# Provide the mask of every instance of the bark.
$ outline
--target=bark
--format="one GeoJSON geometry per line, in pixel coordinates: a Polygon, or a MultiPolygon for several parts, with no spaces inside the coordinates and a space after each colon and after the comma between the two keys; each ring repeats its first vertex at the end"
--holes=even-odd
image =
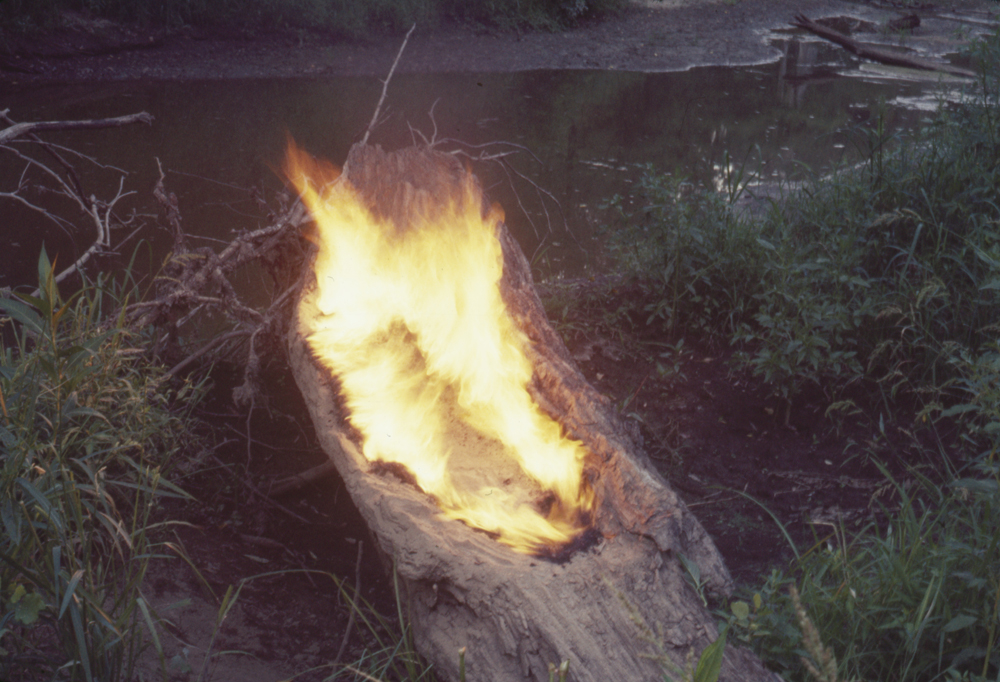
{"type": "MultiPolygon", "coordinates": [[[[361,453],[339,402],[337,382],[311,355],[307,341],[316,288],[305,287],[289,335],[289,360],[323,448],[340,472],[347,489],[400,579],[418,648],[442,679],[458,680],[458,648],[466,646],[467,679],[497,682],[548,679],[548,664],[570,659],[570,679],[593,682],[663,679],[661,667],[648,657],[658,653],[656,643],[681,668],[691,648],[697,654],[717,637],[714,621],[685,579],[679,553],[696,562],[710,590],[728,595],[733,581],[709,536],[636,445],[610,401],[589,385],[545,317],[525,256],[504,225],[498,233],[504,252],[503,299],[518,324],[530,339],[534,377],[531,391],[538,404],[561,423],[570,437],[581,440],[590,452],[585,472],[597,495],[594,524],[599,540],[561,563],[517,553],[457,521],[442,519],[432,501],[415,487],[385,471],[376,474],[361,453]]],[[[427,182],[467,172],[450,156],[423,149],[386,154],[376,147],[355,146],[343,173],[381,215],[400,216],[407,203],[429,197],[427,182]]],[[[721,679],[746,681],[778,679],[747,652],[727,646],[721,679]]]]}

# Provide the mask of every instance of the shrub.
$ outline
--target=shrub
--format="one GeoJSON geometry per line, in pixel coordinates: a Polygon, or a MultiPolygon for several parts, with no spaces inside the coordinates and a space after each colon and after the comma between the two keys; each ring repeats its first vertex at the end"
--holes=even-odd
{"type": "Polygon", "coordinates": [[[4,528],[0,541],[0,675],[52,676],[60,668],[73,680],[132,680],[132,668],[145,641],[144,629],[154,627],[155,619],[142,594],[142,580],[157,548],[156,500],[185,494],[164,478],[185,436],[184,414],[199,392],[187,384],[176,390],[168,387],[160,370],[143,360],[143,351],[129,345],[136,339],[106,314],[115,303],[113,285],[103,280],[63,300],[54,281],[52,269],[43,251],[39,264],[40,290],[34,294],[0,299],[0,307],[8,316],[0,351],[0,520],[4,528]]]}

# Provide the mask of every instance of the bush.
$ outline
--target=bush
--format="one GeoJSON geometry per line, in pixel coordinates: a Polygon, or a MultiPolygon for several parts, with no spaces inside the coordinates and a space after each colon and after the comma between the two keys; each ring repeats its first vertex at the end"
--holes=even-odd
{"type": "Polygon", "coordinates": [[[900,504],[884,526],[873,523],[850,538],[843,527],[822,539],[796,563],[794,578],[775,571],[762,587],[752,593],[746,601],[734,602],[724,615],[736,637],[756,648],[764,660],[790,680],[806,680],[793,599],[788,593],[789,586],[798,584],[801,600],[816,625],[821,639],[839,660],[839,678],[893,682],[920,682],[934,680],[994,680],[1000,667],[1000,543],[995,530],[1000,524],[1000,465],[993,455],[978,460],[967,475],[941,487],[913,472],[909,482],[891,481],[891,494],[900,504]]]}
{"type": "Polygon", "coordinates": [[[0,308],[8,314],[0,354],[0,522],[0,676],[51,677],[60,668],[73,680],[132,680],[132,668],[156,620],[142,594],[142,581],[157,547],[155,511],[157,499],[185,494],[164,478],[185,436],[184,414],[198,394],[191,386],[169,389],[160,370],[144,361],[130,334],[105,316],[114,305],[114,286],[102,280],[64,301],[54,281],[51,267],[43,251],[39,264],[40,288],[36,295],[0,299],[0,308]]]}
{"type": "Polygon", "coordinates": [[[887,135],[880,115],[873,126],[854,129],[856,148],[864,154],[860,162],[769,201],[767,211],[738,211],[736,202],[750,178],[743,168],[728,171],[723,192],[693,187],[650,169],[640,187],[638,209],[625,210],[622,198],[613,199],[619,222],[609,234],[608,246],[619,267],[637,279],[647,294],[640,304],[650,324],[663,324],[673,338],[679,328],[725,338],[740,348],[736,361],[761,377],[789,406],[794,396],[810,385],[822,391],[833,405],[848,386],[863,387],[889,411],[904,396],[929,418],[955,418],[957,403],[981,416],[996,413],[995,392],[983,392],[980,370],[991,367],[1000,321],[1000,203],[1000,148],[998,86],[1000,35],[977,45],[983,77],[959,105],[941,107],[927,128],[905,137],[887,135]]]}

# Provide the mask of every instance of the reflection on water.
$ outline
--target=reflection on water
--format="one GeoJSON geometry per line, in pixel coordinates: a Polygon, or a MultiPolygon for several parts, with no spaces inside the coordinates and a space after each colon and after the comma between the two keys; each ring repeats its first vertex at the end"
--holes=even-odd
{"type": "MultiPolygon", "coordinates": [[[[601,216],[597,205],[614,194],[627,192],[643,164],[652,163],[711,187],[717,183],[726,149],[738,164],[756,147],[760,149],[765,177],[794,179],[804,165],[819,170],[837,162],[851,148],[844,130],[868,116],[881,97],[890,102],[926,99],[935,86],[930,82],[875,82],[835,75],[840,56],[814,45],[788,42],[781,62],[757,67],[695,69],[681,73],[651,74],[622,72],[542,71],[504,74],[396,75],[391,83],[383,120],[370,140],[392,149],[409,143],[420,133],[449,149],[463,147],[470,155],[479,153],[477,146],[500,140],[531,151],[504,157],[509,166],[486,162],[475,167],[491,196],[505,207],[509,224],[530,257],[543,243],[550,268],[577,273],[588,264],[588,243],[601,216]]],[[[157,158],[167,173],[167,187],[177,194],[188,232],[226,240],[234,231],[258,227],[249,188],[259,188],[267,198],[282,186],[276,171],[283,157],[286,131],[311,152],[339,163],[366,127],[382,85],[372,78],[326,77],[317,80],[96,83],[0,93],[0,105],[16,120],[82,119],[148,111],[157,118],[153,126],[47,135],[46,139],[60,142],[130,172],[125,187],[136,191],[128,206],[146,214],[157,211],[150,192],[158,176],[157,158]]],[[[73,258],[73,247],[60,232],[6,202],[0,206],[7,249],[0,250],[0,287],[32,281],[38,250],[42,242],[65,263],[73,258]]],[[[22,168],[9,154],[0,160],[0,191],[11,191],[22,168]]],[[[895,126],[916,126],[924,112],[896,106],[891,115],[895,126]]],[[[162,233],[156,240],[159,259],[171,241],[162,233]]],[[[493,152],[514,149],[510,145],[490,147],[493,152]]]]}

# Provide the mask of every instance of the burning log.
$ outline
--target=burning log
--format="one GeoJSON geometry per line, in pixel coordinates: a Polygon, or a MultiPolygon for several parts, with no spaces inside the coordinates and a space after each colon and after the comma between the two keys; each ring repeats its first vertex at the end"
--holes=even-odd
{"type": "MultiPolygon", "coordinates": [[[[570,659],[573,679],[589,681],[662,679],[662,669],[649,655],[663,655],[682,668],[689,651],[699,652],[716,638],[716,628],[699,595],[686,582],[679,555],[696,564],[707,587],[720,595],[731,592],[731,578],[710,538],[630,436],[609,400],[587,383],[543,313],[526,258],[505,227],[499,210],[485,205],[473,175],[451,156],[424,147],[386,153],[378,147],[355,145],[341,174],[291,149],[289,172],[317,223],[316,281],[302,292],[289,335],[290,363],[322,445],[400,579],[418,648],[444,679],[458,679],[459,647],[466,647],[469,680],[547,680],[549,663],[570,659]]],[[[750,653],[727,646],[720,680],[775,680],[750,653]]]]}

